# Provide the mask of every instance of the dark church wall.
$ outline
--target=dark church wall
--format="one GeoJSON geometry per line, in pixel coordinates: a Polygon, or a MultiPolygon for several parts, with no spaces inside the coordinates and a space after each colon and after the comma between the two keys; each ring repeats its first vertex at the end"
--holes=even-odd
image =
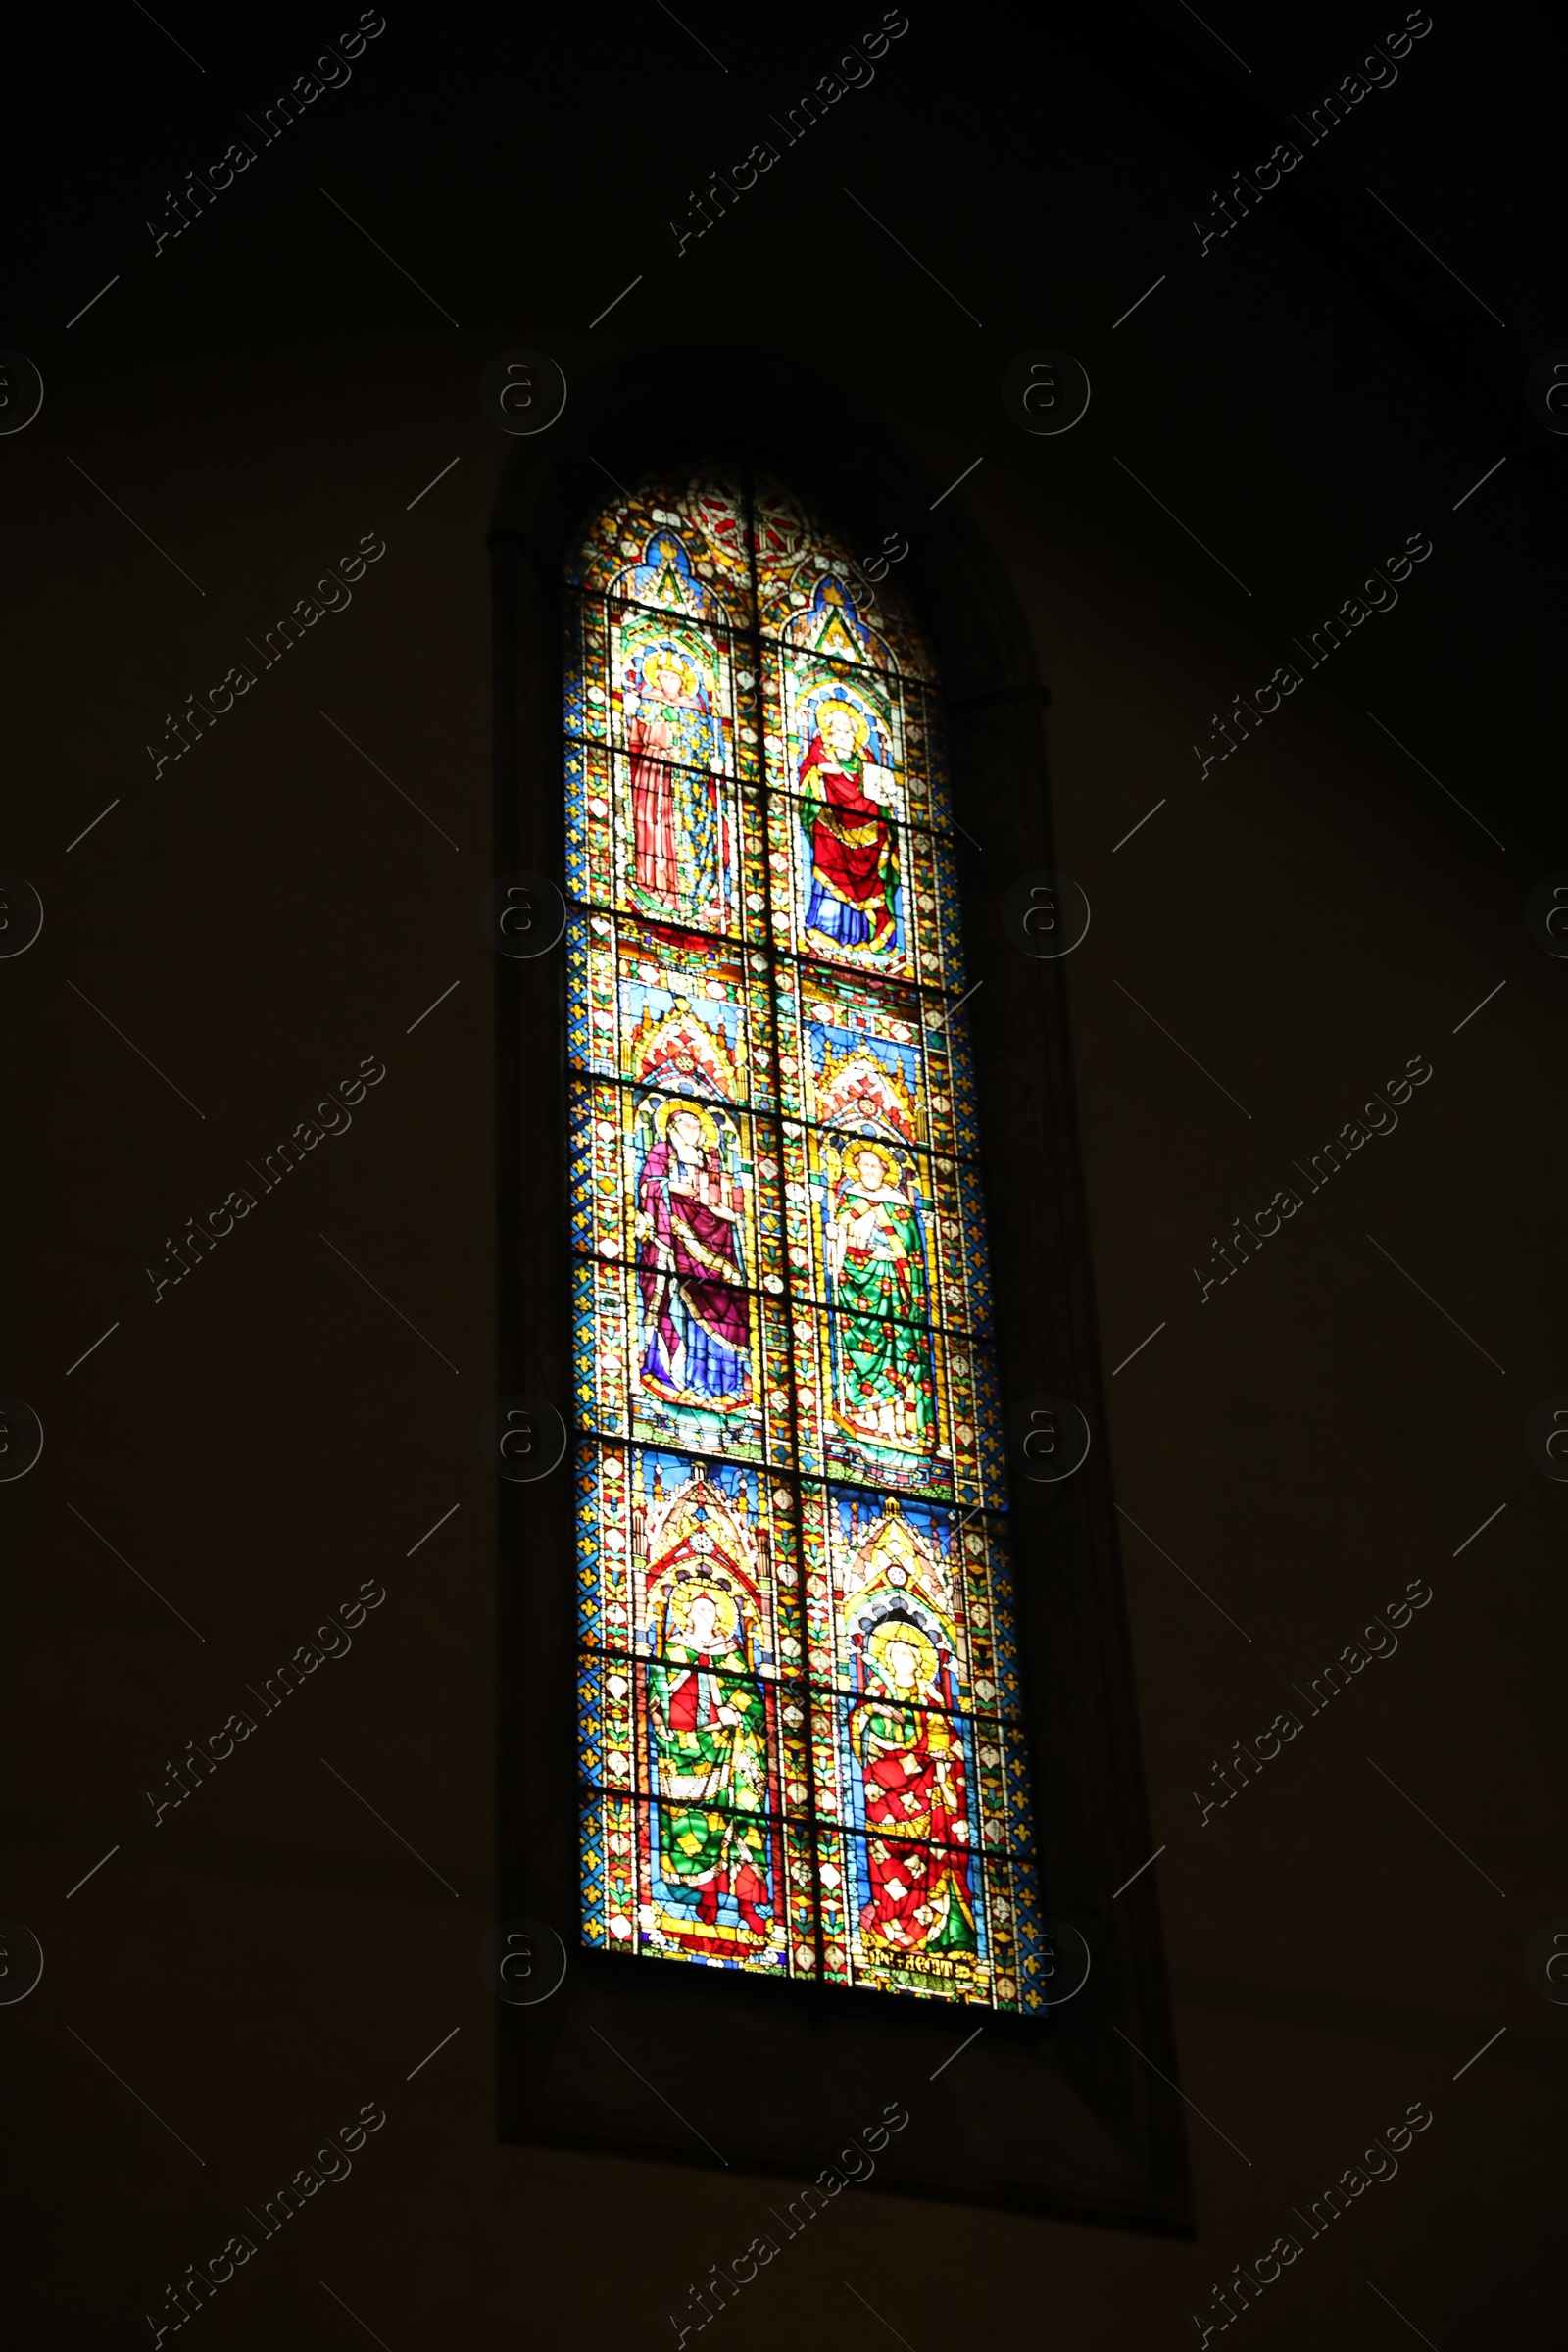
{"type": "MultiPolygon", "coordinates": [[[[42,894],[42,936],[0,969],[10,1130],[3,1388],[42,1417],[42,1459],[2,1487],[6,1810],[0,1912],[42,1941],[43,1982],[1,2015],[18,2342],[150,2343],[166,2287],[247,2230],[258,2250],[189,2325],[215,2344],[386,2344],[671,2342],[691,2285],[739,2255],[800,2182],[499,2143],[495,2013],[477,1952],[496,1916],[495,1485],[474,1434],[495,1394],[491,880],[492,521],[510,450],[474,395],[483,363],[514,343],[551,351],[579,390],[696,344],[776,353],[875,421],[920,475],[961,504],[1025,612],[1042,678],[1058,859],[1094,907],[1066,976],[1107,1423],[1198,2234],[1187,2241],[853,2187],[743,2290],[709,2341],[863,2341],[953,2342],[1191,2343],[1214,2286],[1291,2232],[1303,2249],[1238,2325],[1270,2348],[1482,2340],[1525,2343],[1544,2317],[1565,2043],[1524,1946],[1560,1913],[1560,1493],[1526,1452],[1526,1417],[1560,1390],[1561,970],[1526,931],[1527,893],[1560,865],[1561,441],[1488,407],[1487,354],[1424,368],[1410,336],[1450,315],[1418,255],[1406,311],[1312,268],[1288,186],[1200,253],[1213,199],[1189,92],[1156,136],[1137,94],[1135,19],[1121,67],[1070,17],[909,10],[906,31],[713,227],[679,250],[668,225],[880,17],[753,21],[652,10],[497,21],[398,11],[286,132],[246,129],[356,14],[246,24],[100,13],[40,29],[10,162],[9,344],[43,370],[42,414],[0,447],[8,532],[5,866],[42,894]],[[1003,408],[1003,369],[1035,345],[1074,352],[1094,394],[1070,434],[1025,435],[1003,408]],[[246,2222],[368,2102],[386,2118],[277,2235],[246,2222]],[[1415,2103],[1432,2119],[1320,2235],[1301,2215],[1415,2103]],[[1411,539],[1431,547],[1330,656],[1296,649],[1411,539]],[[1412,1061],[1425,1074],[1315,1191],[1305,1168],[1412,1061]],[[239,1710],[257,1728],[175,1808],[165,1771],[239,1710]],[[175,760],[169,721],[240,663],[256,682],[175,760]],[[1214,720],[1286,664],[1300,680],[1222,761],[1214,720]],[[269,666],[255,646],[333,566],[344,596],[269,666]],[[236,1190],[256,1205],[175,1284],[168,1249],[236,1190]],[[1215,1775],[1287,1709],[1302,1730],[1221,1808],[1215,1775]],[[238,139],[255,160],[172,235],[172,198],[238,139]],[[301,1688],[268,1711],[267,1681],[337,1610],[350,1621],[301,1688]],[[1221,1244],[1284,1189],[1301,1203],[1222,1284],[1221,1244]],[[333,1090],[338,1127],[268,1190],[268,1156],[333,1090]],[[1315,1714],[1306,1692],[1379,1612],[1395,1627],[1315,1714]]],[[[1369,182],[1503,318],[1519,370],[1561,335],[1541,255],[1561,223],[1534,115],[1549,21],[1438,16],[1310,161],[1361,206],[1369,182]]],[[[1336,85],[1381,32],[1347,10],[1217,24],[1281,115],[1336,85]]],[[[1151,24],[1230,88],[1243,72],[1175,5],[1151,24]]],[[[705,2067],[692,2046],[666,2053],[666,2094],[705,2067]]],[[[723,2090],[744,2143],[748,2082],[723,2090]]]]}

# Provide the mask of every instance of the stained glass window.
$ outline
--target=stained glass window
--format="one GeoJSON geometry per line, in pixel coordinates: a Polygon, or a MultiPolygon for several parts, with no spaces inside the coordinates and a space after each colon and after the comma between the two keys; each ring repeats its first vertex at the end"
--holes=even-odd
{"type": "Polygon", "coordinates": [[[933,670],[907,613],[856,568],[843,545],[779,485],[705,470],[649,479],[598,514],[567,572],[565,757],[583,1936],[608,1951],[1028,2011],[1043,2008],[1036,1873],[1006,1548],[1006,1512],[955,870],[933,670]]]}

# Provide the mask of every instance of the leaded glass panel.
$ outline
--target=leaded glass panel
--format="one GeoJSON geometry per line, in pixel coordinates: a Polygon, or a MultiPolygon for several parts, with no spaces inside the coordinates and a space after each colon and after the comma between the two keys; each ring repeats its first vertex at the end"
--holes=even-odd
{"type": "Polygon", "coordinates": [[[569,1126],[578,1538],[580,1848],[585,1939],[608,1950],[1023,2010],[1043,2008],[1035,1857],[1007,1558],[1006,1507],[956,877],[933,670],[910,615],[859,574],[844,545],[779,485],[710,472],[652,478],[597,515],[567,572],[565,717],[569,1126]]]}

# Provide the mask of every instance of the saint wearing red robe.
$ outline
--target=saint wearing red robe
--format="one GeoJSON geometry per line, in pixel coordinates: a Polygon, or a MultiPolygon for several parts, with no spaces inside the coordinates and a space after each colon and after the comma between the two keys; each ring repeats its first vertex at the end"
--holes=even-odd
{"type": "Polygon", "coordinates": [[[857,1706],[850,1737],[860,1773],[870,1899],[861,1906],[860,1927],[867,1945],[887,1958],[972,1955],[978,1948],[967,1850],[970,1840],[965,1765],[959,1735],[948,1711],[946,1682],[932,1642],[912,1619],[893,1612],[865,1644],[878,1685],[857,1706]]]}
{"type": "Polygon", "coordinates": [[[806,919],[807,944],[842,959],[846,950],[857,959],[897,953],[900,863],[896,831],[878,795],[887,789],[888,771],[864,757],[871,730],[864,714],[845,701],[823,701],[816,709],[817,729],[800,768],[802,822],[811,849],[810,888],[806,919]]]}

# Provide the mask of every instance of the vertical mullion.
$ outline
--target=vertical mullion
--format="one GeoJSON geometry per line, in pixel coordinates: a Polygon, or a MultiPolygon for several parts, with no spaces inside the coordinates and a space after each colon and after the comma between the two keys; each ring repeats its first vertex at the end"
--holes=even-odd
{"type": "MultiPolygon", "coordinates": [[[[601,1847],[599,1935],[608,1949],[612,1854],[610,1842],[615,1824],[613,1801],[602,1767],[609,1732],[604,1682],[609,1669],[602,1546],[596,1544],[600,1641],[598,1673],[594,1686],[594,1745],[602,1759],[598,1787],[591,1782],[582,1765],[581,1692],[588,1662],[578,1572],[587,1503],[580,1492],[573,1494],[571,1551],[573,1711],[578,1791],[576,1837],[584,1840],[584,1815],[596,1819],[601,1847]]],[[[585,653],[589,598],[574,581],[566,586],[570,626],[567,646],[561,649],[574,673],[579,702],[576,729],[564,726],[559,751],[564,797],[567,762],[574,752],[582,762],[580,808],[584,810],[592,790],[590,767],[592,749],[584,704],[591,678],[585,653]]],[[[593,1451],[595,1508],[601,1513],[606,1455],[605,1439],[596,1398],[580,1437],[593,1451]]],[[[575,1246],[569,1248],[568,1275],[571,1325],[567,1356],[573,1388],[572,1422],[578,1422],[576,1301],[577,1261],[575,1246]]],[[[638,1898],[635,1813],[637,1730],[635,1682],[631,1690],[631,1823],[630,1880],[634,1906],[638,1898]]],[[[578,1081],[588,1089],[588,1117],[592,1122],[594,1083],[591,1047],[583,1072],[573,1071],[568,1044],[565,1068],[568,1154],[570,1150],[572,1097],[578,1081]]],[[[568,1041],[573,996],[581,989],[591,1038],[593,1006],[591,962],[581,981],[567,980],[568,1041]]],[[[564,874],[568,919],[574,907],[592,908],[592,877],[584,872],[579,900],[569,872],[564,874]]],[[[588,1264],[593,1270],[598,1255],[592,1221],[586,1239],[588,1264]]],[[[576,1487],[577,1443],[567,1447],[576,1487]]],[[[589,1140],[587,1175],[591,1186],[594,1172],[592,1144],[589,1140]]],[[[569,852],[570,808],[564,810],[568,837],[563,848],[569,852]]],[[[578,1171],[568,1165],[568,1195],[578,1171]]],[[[593,1344],[597,1357],[600,1340],[596,1321],[593,1344]]],[[[633,1631],[628,1611],[627,1642],[633,1631]]]]}
{"type": "MultiPolygon", "coordinates": [[[[780,1232],[785,1238],[783,1269],[792,1460],[785,1475],[794,1500],[796,1602],[801,1635],[801,1685],[815,1980],[826,1980],[820,1875],[817,1848],[820,1821],[817,1800],[806,1525],[800,1466],[799,1377],[795,1329],[797,1305],[794,1272],[787,1246],[786,1176],[778,1048],[778,958],[771,834],[775,790],[783,795],[788,815],[788,797],[782,782],[776,784],[768,755],[753,470],[749,463],[743,469],[743,499],[749,574],[754,710],[761,756],[761,808],[764,848],[764,881],[770,1043],[775,1106],[770,1118],[779,1182],[780,1232]]],[[[792,1821],[786,1775],[781,1782],[786,1881],[790,1866],[789,1827],[792,1821]]],[[[782,1891],[787,1906],[791,1898],[788,1884],[782,1891]]]]}

